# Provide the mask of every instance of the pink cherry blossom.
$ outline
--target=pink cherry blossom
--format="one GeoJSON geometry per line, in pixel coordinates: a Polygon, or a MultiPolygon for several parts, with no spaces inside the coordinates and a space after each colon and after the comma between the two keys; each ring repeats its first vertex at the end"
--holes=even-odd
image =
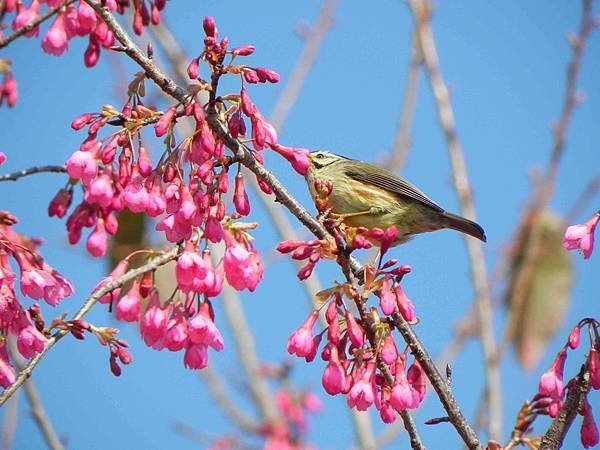
{"type": "Polygon", "coordinates": [[[322,377],[322,384],[326,392],[331,395],[335,395],[344,392],[346,389],[346,373],[339,360],[337,347],[331,347],[329,362],[326,367],[322,377]]]}
{"type": "Polygon", "coordinates": [[[289,147],[284,146],[276,143],[273,143],[269,146],[275,151],[288,160],[296,172],[303,176],[305,176],[308,170],[309,164],[309,150],[303,148],[289,147]]]}
{"type": "Polygon", "coordinates": [[[188,334],[190,341],[194,343],[212,347],[214,350],[219,351],[224,348],[223,338],[220,332],[210,317],[210,316],[201,311],[189,321],[188,328],[188,334]]]}
{"type": "Polygon", "coordinates": [[[208,353],[206,345],[198,344],[188,344],[185,351],[184,360],[184,364],[186,368],[193,369],[202,369],[206,367],[208,363],[208,353]]]}
{"type": "Polygon", "coordinates": [[[347,402],[350,407],[355,408],[360,411],[365,411],[372,405],[375,400],[376,393],[375,391],[373,378],[374,372],[374,364],[369,364],[362,377],[357,381],[354,384],[347,395],[347,402]]]}
{"type": "Polygon", "coordinates": [[[33,326],[29,325],[22,328],[19,332],[17,339],[17,348],[20,354],[25,358],[29,359],[42,351],[45,346],[46,338],[36,329],[33,326]]]}
{"type": "Polygon", "coordinates": [[[313,328],[318,317],[318,311],[313,311],[300,328],[295,331],[288,337],[287,344],[287,350],[289,354],[296,355],[299,357],[305,357],[311,354],[314,349],[313,332],[313,328]]]}
{"type": "Polygon", "coordinates": [[[94,177],[96,177],[98,170],[98,165],[96,160],[92,153],[78,150],[69,157],[66,163],[67,168],[67,172],[72,179],[81,179],[85,185],[89,184],[94,177]]]}
{"type": "Polygon", "coordinates": [[[104,174],[95,178],[89,185],[85,191],[84,197],[86,202],[93,204],[97,203],[99,205],[104,208],[108,207],[112,202],[114,194],[114,190],[112,181],[110,177],[104,174]]]}
{"type": "Polygon", "coordinates": [[[579,249],[583,252],[584,259],[588,259],[591,255],[593,250],[595,229],[600,219],[600,212],[597,212],[589,221],[581,225],[573,225],[567,228],[564,236],[563,247],[568,250],[579,249]]]}
{"type": "Polygon", "coordinates": [[[89,253],[93,256],[97,257],[101,257],[105,255],[107,250],[108,244],[108,235],[106,232],[104,225],[104,219],[99,218],[97,222],[94,230],[89,236],[86,242],[86,247],[89,253]]]}
{"type": "Polygon", "coordinates": [[[168,314],[166,310],[161,308],[158,299],[158,294],[155,290],[150,296],[150,299],[148,307],[142,315],[140,322],[140,331],[145,344],[156,349],[161,349],[163,346],[161,342],[167,331],[169,322],[168,314]]]}
{"type": "Polygon", "coordinates": [[[47,53],[57,56],[61,55],[68,47],[68,42],[70,37],[65,19],[65,14],[58,14],[56,18],[42,39],[42,49],[47,53]]]}
{"type": "Polygon", "coordinates": [[[141,298],[139,290],[140,286],[139,282],[137,279],[128,292],[118,302],[116,310],[116,316],[118,320],[123,320],[129,322],[134,322],[139,319],[141,310],[141,298]]]}
{"type": "Polygon", "coordinates": [[[232,237],[229,233],[225,233],[226,248],[223,260],[226,279],[233,288],[239,291],[246,289],[254,291],[263,275],[263,268],[259,257],[254,248],[247,249],[232,237]]]}
{"type": "MultiPolygon", "coordinates": [[[[17,14],[12,24],[13,31],[25,26],[29,24],[35,20],[38,16],[39,8],[39,0],[32,0],[31,4],[29,8],[23,8],[21,1],[17,5],[17,14]]],[[[31,30],[24,34],[29,37],[37,36],[39,32],[39,26],[36,26],[31,30]]]]}

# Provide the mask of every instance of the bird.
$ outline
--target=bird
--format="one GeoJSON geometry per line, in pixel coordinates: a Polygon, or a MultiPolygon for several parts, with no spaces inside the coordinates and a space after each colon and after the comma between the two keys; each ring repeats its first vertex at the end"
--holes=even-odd
{"type": "Polygon", "coordinates": [[[448,228],[461,232],[485,242],[487,238],[482,227],[473,221],[446,211],[409,182],[380,167],[361,161],[352,159],[327,151],[311,151],[308,156],[309,164],[305,177],[312,197],[316,202],[319,197],[316,182],[331,184],[332,189],[326,199],[327,205],[331,215],[350,227],[358,227],[386,229],[395,226],[397,230],[397,237],[393,245],[398,245],[407,241],[414,235],[448,228]]]}

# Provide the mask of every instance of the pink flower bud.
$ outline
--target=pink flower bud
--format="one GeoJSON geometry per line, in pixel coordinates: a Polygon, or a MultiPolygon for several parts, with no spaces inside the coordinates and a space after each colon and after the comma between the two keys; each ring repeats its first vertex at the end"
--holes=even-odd
{"type": "Polygon", "coordinates": [[[48,207],[48,215],[51,217],[55,216],[61,219],[65,215],[72,201],[73,193],[71,189],[60,189],[55,196],[51,201],[48,207]]]}
{"type": "Polygon", "coordinates": [[[313,311],[299,329],[290,334],[287,341],[287,350],[289,354],[296,355],[299,357],[305,357],[311,354],[314,349],[313,332],[313,328],[318,317],[318,311],[313,311]]]}
{"type": "Polygon", "coordinates": [[[388,335],[385,339],[384,344],[381,351],[381,355],[382,359],[386,364],[391,365],[397,361],[398,355],[398,351],[394,340],[392,336],[388,335]]]}
{"type": "Polygon", "coordinates": [[[346,387],[346,373],[339,360],[337,347],[332,347],[328,365],[326,367],[322,377],[322,384],[326,392],[330,395],[335,395],[344,392],[346,387]]]}
{"type": "Polygon", "coordinates": [[[199,58],[197,58],[192,60],[189,64],[187,68],[187,73],[189,78],[193,80],[197,79],[199,75],[199,58]]]}
{"type": "Polygon", "coordinates": [[[254,116],[256,112],[256,108],[254,104],[249,97],[245,88],[242,87],[240,95],[241,101],[241,105],[242,111],[246,116],[250,117],[254,116]]]}
{"type": "Polygon", "coordinates": [[[97,257],[101,257],[105,255],[107,250],[108,242],[108,236],[106,232],[104,226],[104,220],[99,218],[96,225],[94,232],[90,234],[88,238],[86,243],[86,247],[89,253],[93,256],[97,257]]]}
{"type": "Polygon", "coordinates": [[[283,146],[275,143],[270,145],[272,149],[288,160],[294,169],[301,175],[305,176],[308,170],[309,164],[309,160],[308,156],[310,152],[307,149],[283,146]]]}
{"type": "Polygon", "coordinates": [[[346,310],[345,316],[348,335],[352,344],[358,347],[362,347],[364,343],[364,331],[362,327],[356,320],[349,310],[346,310]]]}
{"type": "Polygon", "coordinates": [[[158,138],[166,134],[174,119],[176,114],[176,107],[170,107],[159,119],[155,125],[155,133],[158,138]]]}
{"type": "Polygon", "coordinates": [[[145,147],[141,146],[139,147],[138,166],[140,175],[145,178],[151,174],[153,169],[151,161],[148,152],[145,147]]]}
{"type": "Polygon", "coordinates": [[[591,448],[597,445],[600,441],[600,437],[598,429],[593,417],[591,405],[588,402],[586,398],[584,401],[584,406],[582,410],[583,419],[580,434],[582,444],[585,449],[591,448]]]}
{"type": "Polygon", "coordinates": [[[264,68],[254,68],[254,70],[259,78],[260,81],[263,82],[267,81],[271,83],[276,83],[279,81],[280,77],[278,73],[272,70],[264,68]]]}
{"type": "Polygon", "coordinates": [[[399,312],[404,318],[409,323],[414,321],[415,317],[414,305],[412,303],[405,294],[401,286],[397,284],[394,289],[396,297],[396,303],[398,307],[399,312]]]}
{"type": "Polygon", "coordinates": [[[244,56],[248,56],[255,52],[255,47],[251,45],[245,45],[243,46],[237,47],[231,50],[231,53],[234,55],[244,56]]]}
{"type": "Polygon", "coordinates": [[[575,349],[579,346],[580,338],[580,329],[579,325],[576,325],[573,329],[569,335],[568,340],[568,345],[571,349],[575,349]]]}
{"type": "Polygon", "coordinates": [[[244,179],[239,171],[235,178],[235,185],[233,199],[234,205],[236,210],[240,215],[245,216],[249,214],[250,210],[250,206],[247,194],[245,190],[244,183],[244,179]]]}
{"type": "Polygon", "coordinates": [[[42,39],[42,49],[47,53],[57,56],[61,55],[68,47],[69,35],[66,28],[65,14],[58,14],[56,18],[42,39]]]}
{"type": "Polygon", "coordinates": [[[216,40],[218,36],[218,33],[215,22],[213,18],[209,16],[205,16],[203,22],[203,28],[206,35],[207,36],[212,37],[216,40]]]}
{"type": "Polygon", "coordinates": [[[73,130],[79,130],[83,128],[85,126],[93,121],[94,117],[91,113],[85,113],[77,117],[72,121],[71,126],[73,130]]]}
{"type": "Polygon", "coordinates": [[[385,315],[391,315],[395,311],[396,301],[394,293],[393,293],[389,283],[389,279],[386,277],[382,284],[379,296],[380,298],[380,307],[382,311],[385,315]]]}
{"type": "Polygon", "coordinates": [[[255,84],[260,82],[260,78],[256,72],[253,69],[247,68],[242,72],[244,78],[246,82],[251,84],[255,84]]]}

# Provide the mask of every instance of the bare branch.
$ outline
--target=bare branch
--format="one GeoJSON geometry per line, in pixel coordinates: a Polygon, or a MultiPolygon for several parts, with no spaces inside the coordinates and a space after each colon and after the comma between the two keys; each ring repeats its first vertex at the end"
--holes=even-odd
{"type": "Polygon", "coordinates": [[[410,60],[404,92],[404,98],[395,138],[388,158],[384,165],[392,172],[397,172],[401,171],[406,161],[407,155],[411,145],[411,131],[417,96],[421,69],[423,61],[418,42],[417,36],[413,35],[410,60]]]}
{"type": "Polygon", "coordinates": [[[254,434],[258,432],[258,425],[249,417],[235,405],[229,396],[225,384],[220,375],[216,373],[212,367],[208,366],[198,372],[207,385],[213,397],[230,420],[246,432],[254,434]]]}
{"type": "Polygon", "coordinates": [[[19,395],[17,394],[10,399],[5,408],[4,415],[4,419],[2,427],[1,442],[1,448],[4,450],[11,450],[13,446],[13,442],[19,418],[18,410],[19,402],[19,395]]]}
{"type": "Polygon", "coordinates": [[[0,175],[0,182],[5,181],[16,181],[21,178],[27,176],[40,173],[66,173],[66,167],[63,165],[47,165],[45,166],[37,166],[21,170],[16,172],[5,174],[0,175]]]}
{"type": "MultiPolygon", "coordinates": [[[[594,21],[591,0],[583,0],[582,14],[578,34],[571,41],[573,53],[567,69],[567,84],[560,117],[554,129],[554,136],[549,163],[547,169],[534,198],[524,214],[521,224],[518,228],[516,240],[523,239],[528,235],[528,250],[525,254],[519,271],[511,288],[513,292],[509,294],[513,308],[519,309],[525,300],[527,289],[535,268],[535,263],[538,259],[538,254],[541,249],[541,227],[534,227],[541,214],[546,208],[551,198],[556,180],[559,165],[565,146],[566,135],[574,110],[577,105],[577,81],[581,66],[582,56],[590,34],[594,26],[594,21]]],[[[515,331],[515,323],[511,322],[507,326],[505,331],[504,340],[508,341],[513,335],[515,331]]]]}
{"type": "MultiPolygon", "coordinates": [[[[24,384],[23,388],[31,410],[31,414],[43,437],[48,448],[52,450],[63,450],[65,448],[56,433],[39,395],[36,387],[32,379],[28,379],[24,384]]],[[[14,341],[11,341],[8,347],[12,361],[14,362],[18,370],[23,370],[26,362],[18,352],[14,341]]]]}
{"type": "MultiPolygon", "coordinates": [[[[451,163],[454,185],[458,195],[463,215],[475,221],[476,214],[463,151],[457,136],[453,112],[447,87],[442,77],[436,47],[430,22],[432,8],[430,0],[410,0],[409,4],[416,23],[418,40],[437,106],[439,121],[444,133],[451,163]]],[[[475,304],[477,312],[478,324],[485,364],[488,388],[489,420],[488,430],[491,439],[499,440],[501,436],[502,420],[502,405],[500,372],[497,357],[497,349],[493,331],[493,312],[484,254],[481,242],[466,236],[464,237],[471,262],[471,275],[475,291],[475,304]]]]}
{"type": "MultiPolygon", "coordinates": [[[[101,297],[140,275],[147,272],[155,269],[175,259],[179,256],[181,249],[177,246],[152,259],[146,264],[134,269],[129,270],[122,276],[114,280],[104,284],[91,295],[74,315],[71,320],[77,320],[84,317],[101,297]]],[[[54,345],[68,333],[68,330],[59,330],[47,340],[43,350],[27,362],[25,366],[17,375],[14,383],[0,394],[0,407],[4,404],[31,375],[34,369],[41,360],[54,345]]]]}
{"type": "Polygon", "coordinates": [[[14,31],[14,32],[2,39],[0,39],[0,49],[4,48],[13,41],[24,34],[30,31],[46,20],[54,15],[58,12],[64,7],[69,5],[75,2],[75,0],[65,0],[65,1],[53,8],[49,9],[38,17],[28,24],[14,31]]]}

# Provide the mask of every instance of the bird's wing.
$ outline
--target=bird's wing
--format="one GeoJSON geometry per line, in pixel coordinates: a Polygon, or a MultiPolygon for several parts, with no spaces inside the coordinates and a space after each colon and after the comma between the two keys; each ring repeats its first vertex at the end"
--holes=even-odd
{"type": "Polygon", "coordinates": [[[382,169],[378,168],[367,163],[360,162],[354,167],[349,167],[346,171],[346,175],[360,182],[363,182],[391,192],[399,196],[415,200],[441,213],[445,210],[431,200],[422,192],[410,183],[382,169]]]}

